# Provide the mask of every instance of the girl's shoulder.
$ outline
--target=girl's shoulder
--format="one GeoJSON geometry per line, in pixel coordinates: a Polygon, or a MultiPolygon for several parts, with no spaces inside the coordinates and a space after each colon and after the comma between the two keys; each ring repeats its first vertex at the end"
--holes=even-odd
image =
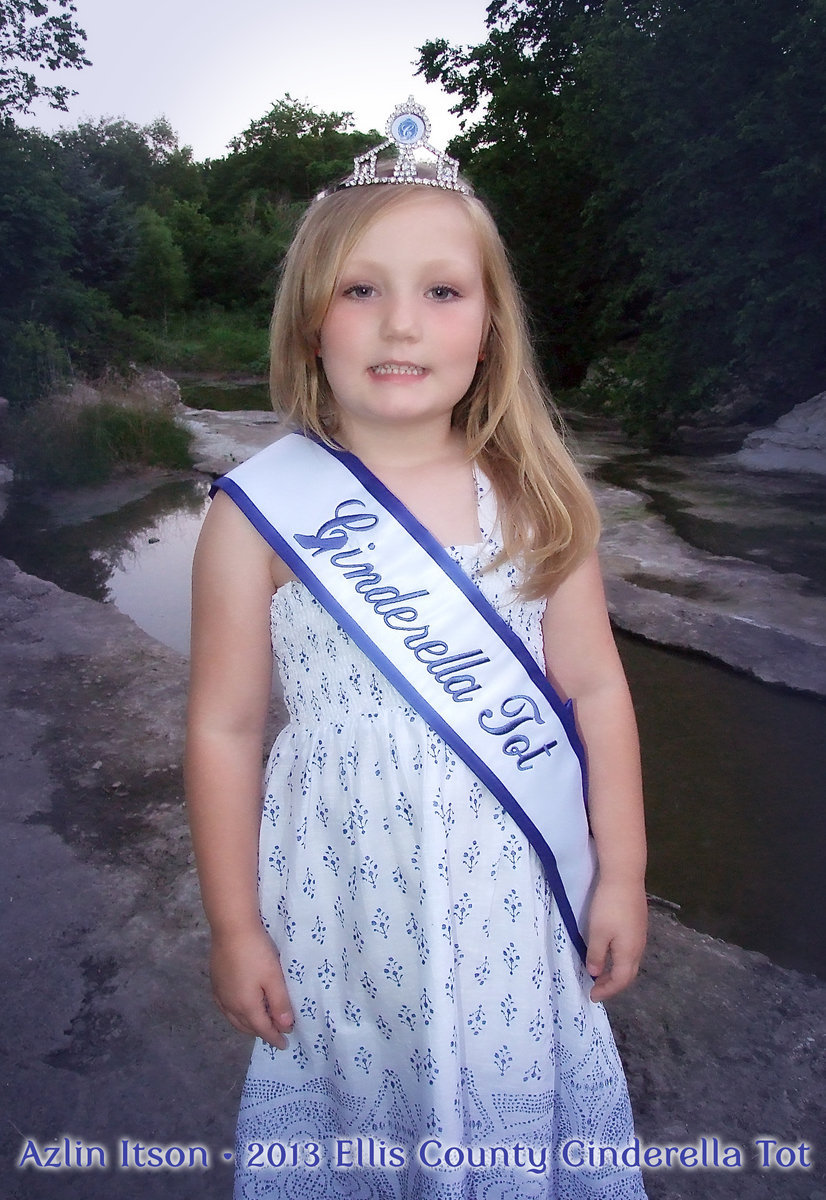
{"type": "Polygon", "coordinates": [[[214,586],[243,588],[246,583],[255,588],[262,585],[272,591],[292,576],[270,546],[237,505],[225,492],[217,490],[207,511],[195,551],[194,565],[195,579],[203,578],[207,584],[214,586]]]}

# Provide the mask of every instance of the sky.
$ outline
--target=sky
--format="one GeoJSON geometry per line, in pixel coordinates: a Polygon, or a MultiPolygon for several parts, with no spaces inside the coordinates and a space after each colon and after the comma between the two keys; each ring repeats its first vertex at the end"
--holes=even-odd
{"type": "Polygon", "coordinates": [[[25,122],[50,133],[88,118],[122,117],[141,125],[166,115],[182,144],[191,146],[197,160],[222,157],[229,141],[286,94],[323,111],[352,111],[357,129],[383,129],[389,112],[411,94],[426,107],[431,121],[433,143],[440,148],[458,131],[458,121],[448,111],[452,98],[414,74],[417,47],[427,40],[443,38],[452,44],[477,44],[485,39],[485,0],[416,0],[403,6],[384,0],[75,0],[77,22],[87,33],[86,55],[94,64],[79,71],[44,72],[43,83],[64,83],[80,93],[69,100],[69,113],[56,112],[40,103],[25,122]]]}

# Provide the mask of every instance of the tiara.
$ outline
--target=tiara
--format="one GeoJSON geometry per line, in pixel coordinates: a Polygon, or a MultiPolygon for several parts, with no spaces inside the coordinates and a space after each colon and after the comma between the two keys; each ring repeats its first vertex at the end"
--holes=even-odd
{"type": "Polygon", "coordinates": [[[472,194],[470,187],[459,179],[459,164],[457,160],[429,144],[431,128],[425,109],[410,96],[406,102],[396,106],[388,118],[385,128],[387,139],[377,146],[354,158],[353,174],[337,186],[334,190],[358,186],[377,184],[410,184],[425,185],[472,194]],[[391,174],[376,175],[378,155],[393,144],[399,153],[391,174]],[[414,153],[419,149],[427,151],[435,160],[435,175],[419,174],[420,164],[414,153]]]}

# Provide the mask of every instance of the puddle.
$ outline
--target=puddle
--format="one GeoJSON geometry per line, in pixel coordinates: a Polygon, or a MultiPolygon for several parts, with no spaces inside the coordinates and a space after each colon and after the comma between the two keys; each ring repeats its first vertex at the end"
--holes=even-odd
{"type": "Polygon", "coordinates": [[[271,411],[268,383],[264,380],[229,382],[225,380],[193,380],[181,379],[179,383],[182,402],[192,409],[212,409],[218,411],[258,410],[263,411],[271,411]]]}
{"type": "Polygon", "coordinates": [[[36,495],[14,492],[0,529],[0,554],[13,560],[20,568],[69,590],[99,601],[113,603],[150,634],[186,655],[189,649],[190,570],[195,545],[208,501],[208,483],[199,479],[162,478],[147,490],[147,481],[123,481],[105,488],[68,493],[63,501],[54,497],[48,502],[36,495]]]}

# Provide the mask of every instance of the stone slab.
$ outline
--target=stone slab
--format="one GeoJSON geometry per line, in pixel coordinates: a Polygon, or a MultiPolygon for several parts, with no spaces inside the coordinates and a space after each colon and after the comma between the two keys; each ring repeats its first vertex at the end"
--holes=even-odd
{"type": "Polygon", "coordinates": [[[732,457],[736,464],[749,470],[807,472],[826,476],[826,391],[796,406],[768,428],[754,431],[745,440],[741,449],[732,457]]]}

